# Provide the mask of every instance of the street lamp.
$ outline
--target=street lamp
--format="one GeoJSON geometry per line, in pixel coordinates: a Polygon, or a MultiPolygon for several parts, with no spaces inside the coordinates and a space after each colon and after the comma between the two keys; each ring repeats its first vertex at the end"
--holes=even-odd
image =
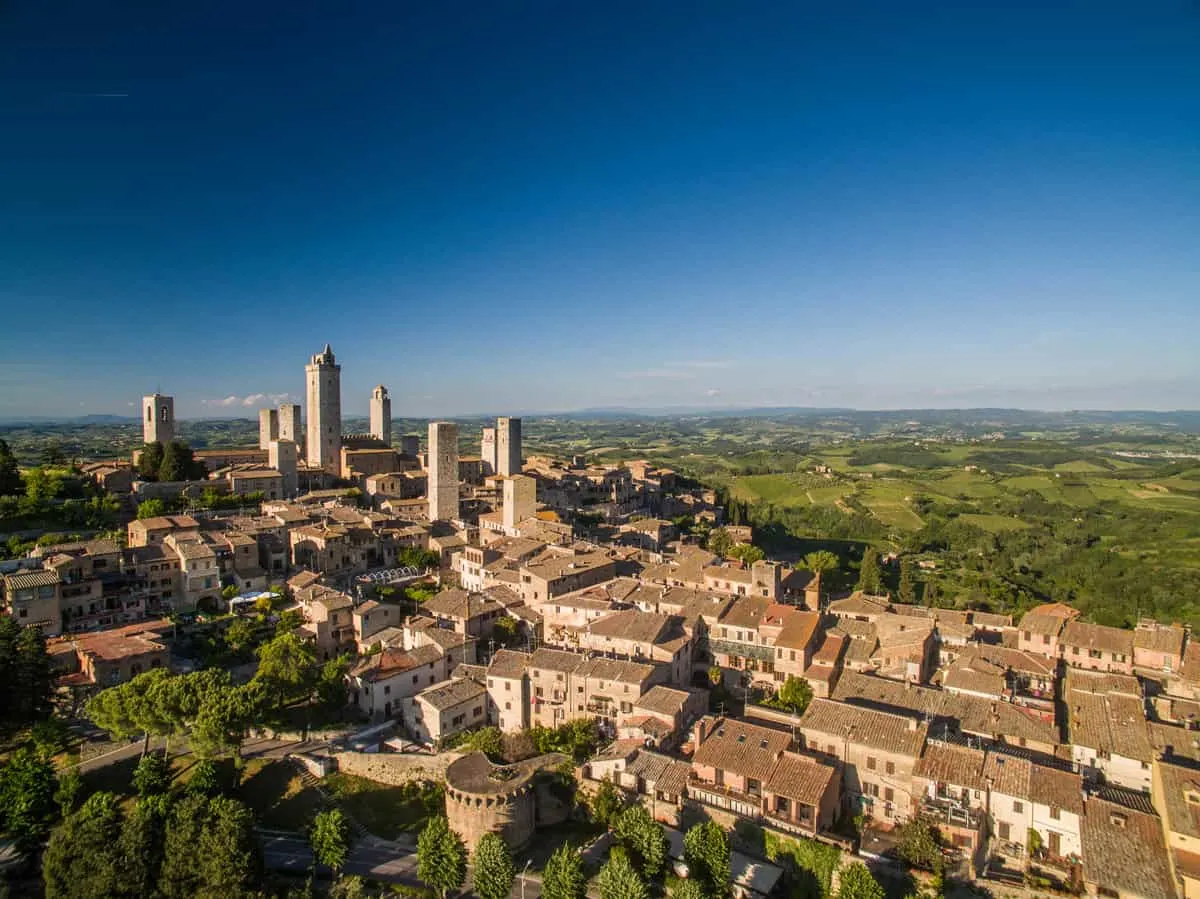
{"type": "Polygon", "coordinates": [[[532,859],[528,859],[521,873],[521,899],[525,899],[525,890],[526,874],[532,864],[532,859]]]}

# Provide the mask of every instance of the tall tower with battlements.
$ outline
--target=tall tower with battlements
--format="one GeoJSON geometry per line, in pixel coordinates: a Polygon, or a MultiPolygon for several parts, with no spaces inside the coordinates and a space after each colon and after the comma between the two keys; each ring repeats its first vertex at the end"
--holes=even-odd
{"type": "Polygon", "coordinates": [[[522,451],[521,418],[501,417],[497,419],[495,440],[496,446],[496,474],[507,476],[522,474],[522,451]]]}
{"type": "Polygon", "coordinates": [[[317,467],[337,475],[340,470],[341,423],[340,378],[341,367],[337,364],[330,345],[326,344],[322,352],[313,356],[306,367],[307,431],[306,461],[309,466],[317,467]]]}
{"type": "Polygon", "coordinates": [[[379,385],[374,388],[370,403],[370,432],[372,436],[382,441],[387,445],[391,445],[392,418],[391,409],[391,403],[387,388],[383,385],[379,385]]]}
{"type": "Polygon", "coordinates": [[[173,397],[156,393],[142,398],[142,418],[144,443],[159,442],[165,444],[175,439],[175,425],[173,397]]]}
{"type": "Polygon", "coordinates": [[[429,505],[428,517],[432,521],[445,521],[457,519],[459,515],[458,458],[458,437],[457,426],[450,422],[436,421],[429,424],[427,455],[427,493],[429,505]]]}

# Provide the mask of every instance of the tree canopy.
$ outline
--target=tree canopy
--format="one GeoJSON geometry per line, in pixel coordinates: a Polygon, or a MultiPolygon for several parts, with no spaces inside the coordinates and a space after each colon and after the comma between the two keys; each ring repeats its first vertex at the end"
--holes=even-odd
{"type": "Polygon", "coordinates": [[[706,895],[710,897],[724,897],[729,895],[731,879],[730,866],[730,850],[727,832],[714,822],[708,821],[696,825],[687,831],[684,837],[684,857],[691,875],[703,884],[706,895]]]}
{"type": "Polygon", "coordinates": [[[418,838],[417,847],[418,865],[417,872],[420,880],[444,898],[450,890],[459,889],[465,880],[467,855],[462,840],[449,826],[447,819],[443,816],[436,816],[429,819],[418,838]]]}
{"type": "Polygon", "coordinates": [[[597,882],[602,899],[648,899],[649,894],[645,884],[631,863],[626,853],[614,849],[610,854],[609,860],[600,871],[597,882]]]}
{"type": "Polygon", "coordinates": [[[582,856],[579,850],[565,843],[557,849],[547,862],[543,872],[541,894],[544,899],[584,899],[586,892],[586,878],[584,873],[582,856]]]}
{"type": "Polygon", "coordinates": [[[341,871],[349,854],[350,846],[350,829],[342,810],[332,809],[317,813],[310,828],[309,838],[316,862],[332,869],[335,873],[341,871]]]}
{"type": "Polygon", "coordinates": [[[655,881],[664,873],[669,851],[669,843],[663,828],[641,804],[633,804],[620,813],[616,821],[615,832],[618,839],[629,851],[637,869],[646,881],[655,881]]]}
{"type": "Polygon", "coordinates": [[[854,862],[840,869],[836,899],[885,899],[885,891],[862,862],[854,862]]]}
{"type": "Polygon", "coordinates": [[[869,545],[864,550],[861,563],[860,572],[857,588],[865,593],[873,595],[881,595],[883,591],[883,585],[877,550],[869,545]]]}
{"type": "Polygon", "coordinates": [[[493,833],[486,833],[478,839],[472,859],[472,875],[474,891],[481,899],[507,899],[512,891],[515,875],[512,859],[507,846],[501,837],[493,833]]]}

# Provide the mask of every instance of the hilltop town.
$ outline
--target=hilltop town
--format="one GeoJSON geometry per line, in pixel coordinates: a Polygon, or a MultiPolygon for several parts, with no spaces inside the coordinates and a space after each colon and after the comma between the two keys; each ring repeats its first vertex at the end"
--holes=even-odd
{"type": "MultiPolygon", "coordinates": [[[[425,780],[443,785],[436,810],[469,851],[494,833],[516,854],[583,820],[597,826],[583,850],[601,864],[613,841],[638,843],[597,810],[613,795],[663,826],[677,878],[686,875],[692,827],[707,820],[736,835],[728,878],[738,896],[797,895],[797,869],[810,843],[840,859],[815,895],[832,895],[837,872],[862,859],[874,870],[911,867],[1000,895],[1066,893],[1157,899],[1200,896],[1200,649],[1185,626],[1145,618],[1129,629],[1091,623],[1068,603],[1045,603],[1017,615],[904,602],[868,579],[858,591],[834,586],[828,564],[774,561],[757,545],[753,526],[731,523],[716,492],[642,459],[606,463],[525,453],[520,417],[501,417],[475,435],[435,420],[424,434],[394,434],[390,391],[381,384],[370,394],[369,434],[343,434],[340,364],[328,344],[305,365],[306,403],[261,411],[257,446],[194,450],[177,440],[174,397],[156,393],[141,399],[144,445],[129,458],[88,459],[78,470],[128,518],[122,531],[65,543],[41,541],[4,565],[3,610],[10,627],[38,631],[53,672],[53,716],[76,728],[85,718],[115,737],[180,735],[199,756],[241,758],[245,743],[271,719],[274,752],[315,778],[342,773],[394,785],[425,780]],[[130,705],[122,719],[110,709],[122,688],[219,670],[233,686],[283,683],[271,646],[305,654],[315,680],[286,693],[288,710],[308,713],[319,695],[326,737],[279,724],[280,710],[227,717],[219,745],[203,745],[200,711],[154,727],[130,705]],[[938,847],[933,858],[916,858],[912,846],[923,833],[938,847]],[[570,799],[552,789],[566,777],[570,799]]],[[[267,862],[287,870],[293,856],[267,853],[267,862]]],[[[886,564],[869,549],[863,571],[886,564]]],[[[46,721],[48,708],[18,723],[46,721]]]]}

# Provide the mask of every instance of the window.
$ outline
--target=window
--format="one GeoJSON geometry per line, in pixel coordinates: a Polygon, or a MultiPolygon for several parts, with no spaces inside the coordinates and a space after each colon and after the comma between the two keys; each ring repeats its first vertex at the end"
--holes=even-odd
{"type": "Polygon", "coordinates": [[[998,835],[1000,839],[1006,841],[1010,839],[1010,824],[1004,821],[998,822],[998,835]]]}
{"type": "Polygon", "coordinates": [[[418,683],[418,675],[413,674],[415,675],[412,675],[412,682],[414,685],[418,683]]]}
{"type": "Polygon", "coordinates": [[[473,709],[472,714],[475,717],[479,717],[483,712],[482,706],[478,706],[473,709]]]}
{"type": "Polygon", "coordinates": [[[511,710],[512,706],[511,707],[511,702],[506,702],[505,705],[505,710],[511,710]]]}
{"type": "Polygon", "coordinates": [[[895,764],[891,761],[887,761],[885,768],[887,775],[893,775],[895,772],[895,764]]]}
{"type": "Polygon", "coordinates": [[[1051,806],[1050,809],[1050,818],[1053,820],[1060,820],[1061,815],[1061,811],[1059,808],[1051,806]]]}
{"type": "Polygon", "coordinates": [[[875,770],[877,762],[875,757],[867,757],[867,766],[868,770],[875,770]]]}
{"type": "Polygon", "coordinates": [[[884,798],[886,802],[894,802],[894,790],[891,788],[885,788],[884,793],[884,798]]]}
{"type": "Polygon", "coordinates": [[[1042,639],[1043,645],[1049,645],[1050,641],[1050,639],[1049,635],[1042,635],[1042,639]]]}
{"type": "Polygon", "coordinates": [[[388,685],[384,687],[384,694],[386,695],[390,695],[390,685],[388,685]]]}
{"type": "Polygon", "coordinates": [[[535,691],[535,695],[539,698],[542,698],[544,695],[542,687],[538,686],[535,691]]]}
{"type": "Polygon", "coordinates": [[[1018,800],[1014,800],[1013,805],[1013,811],[1018,814],[1023,813],[1023,802],[1018,800]]]}

